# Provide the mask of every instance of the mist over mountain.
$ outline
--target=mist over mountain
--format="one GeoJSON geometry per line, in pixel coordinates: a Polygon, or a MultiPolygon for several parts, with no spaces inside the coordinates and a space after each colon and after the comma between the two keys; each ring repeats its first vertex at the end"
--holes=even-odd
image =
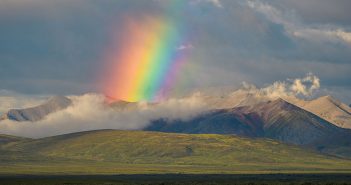
{"type": "Polygon", "coordinates": [[[251,137],[266,137],[279,140],[284,142],[302,145],[307,145],[327,137],[335,135],[346,131],[313,114],[285,101],[282,99],[277,99],[277,100],[265,102],[249,106],[245,106],[229,109],[225,109],[214,111],[200,115],[192,119],[184,121],[178,120],[170,121],[166,119],[157,120],[144,130],[155,131],[169,132],[190,133],[195,134],[202,133],[225,134],[232,134],[251,137]]]}
{"type": "Polygon", "coordinates": [[[144,102],[131,103],[125,102],[115,102],[110,104],[106,102],[105,96],[100,94],[87,94],[79,96],[69,96],[68,98],[72,101],[72,105],[65,108],[59,111],[49,114],[43,119],[36,121],[27,121],[21,122],[7,119],[0,121],[0,133],[12,135],[37,138],[42,137],[89,130],[104,129],[113,129],[132,130],[141,129],[148,125],[151,120],[163,117],[166,117],[170,119],[187,119],[209,109],[204,102],[196,96],[190,96],[182,98],[172,98],[156,104],[144,102]]]}
{"type": "Polygon", "coordinates": [[[32,122],[41,120],[45,118],[48,115],[55,112],[62,110],[66,108],[72,104],[71,100],[65,97],[61,96],[55,96],[53,97],[52,97],[46,102],[42,104],[35,107],[33,107],[22,109],[10,109],[8,112],[1,116],[0,120],[5,120],[5,119],[22,122],[23,121],[32,121],[32,122]]]}

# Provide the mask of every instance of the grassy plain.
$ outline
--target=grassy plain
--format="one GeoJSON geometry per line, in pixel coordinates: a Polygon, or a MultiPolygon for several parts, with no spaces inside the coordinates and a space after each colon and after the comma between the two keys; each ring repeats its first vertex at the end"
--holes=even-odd
{"type": "Polygon", "coordinates": [[[155,132],[131,131],[103,130],[78,133],[38,139],[17,139],[0,144],[0,174],[5,175],[86,175],[123,174],[243,174],[298,173],[351,173],[351,161],[344,159],[323,155],[292,145],[283,144],[273,140],[265,139],[255,139],[245,138],[228,135],[201,134],[197,135],[161,133],[155,132]]]}

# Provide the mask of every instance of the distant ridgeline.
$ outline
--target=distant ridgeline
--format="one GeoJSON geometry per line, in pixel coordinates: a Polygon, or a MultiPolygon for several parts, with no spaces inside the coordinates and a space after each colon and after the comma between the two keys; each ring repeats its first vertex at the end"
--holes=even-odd
{"type": "Polygon", "coordinates": [[[4,120],[6,119],[16,121],[38,121],[42,119],[49,114],[66,108],[71,105],[72,101],[69,99],[63,96],[55,96],[51,98],[48,101],[41,105],[34,107],[22,109],[11,109],[7,112],[2,115],[0,119],[0,120],[4,120]]]}

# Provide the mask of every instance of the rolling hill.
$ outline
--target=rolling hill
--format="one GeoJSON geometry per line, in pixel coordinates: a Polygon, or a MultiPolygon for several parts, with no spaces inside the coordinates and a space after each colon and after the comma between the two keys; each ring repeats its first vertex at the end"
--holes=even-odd
{"type": "Polygon", "coordinates": [[[0,145],[6,144],[11,142],[15,142],[22,141],[26,140],[26,138],[24,138],[13,136],[0,134],[0,145]]]}
{"type": "Polygon", "coordinates": [[[266,173],[277,172],[281,173],[302,172],[331,172],[336,171],[351,172],[351,161],[323,155],[291,145],[286,145],[270,139],[255,139],[245,138],[229,135],[199,134],[194,135],[136,131],[101,130],[69,134],[39,139],[31,139],[17,140],[0,144],[0,174],[62,174],[66,173],[73,174],[96,174],[137,173],[266,173]]]}

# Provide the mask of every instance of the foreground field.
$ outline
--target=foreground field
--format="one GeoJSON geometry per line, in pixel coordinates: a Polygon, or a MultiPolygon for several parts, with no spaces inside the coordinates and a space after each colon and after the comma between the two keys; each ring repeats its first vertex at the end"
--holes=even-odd
{"type": "Polygon", "coordinates": [[[5,136],[1,136],[0,167],[0,174],[7,175],[35,174],[40,175],[65,174],[67,175],[78,174],[167,174],[171,173],[202,174],[251,174],[274,173],[351,173],[351,161],[323,155],[294,146],[283,144],[269,139],[252,139],[226,135],[215,135],[203,134],[199,135],[181,134],[172,134],[152,132],[103,130],[77,133],[40,139],[28,139],[5,136]]]}
{"type": "Polygon", "coordinates": [[[311,174],[305,175],[299,174],[289,175],[279,174],[257,175],[181,175],[168,174],[164,175],[154,175],[105,175],[83,176],[9,176],[5,177],[0,175],[0,184],[13,185],[21,184],[22,185],[90,185],[149,185],[153,184],[158,185],[222,185],[288,185],[310,185],[314,184],[321,185],[351,185],[351,176],[346,174],[311,174]]]}

